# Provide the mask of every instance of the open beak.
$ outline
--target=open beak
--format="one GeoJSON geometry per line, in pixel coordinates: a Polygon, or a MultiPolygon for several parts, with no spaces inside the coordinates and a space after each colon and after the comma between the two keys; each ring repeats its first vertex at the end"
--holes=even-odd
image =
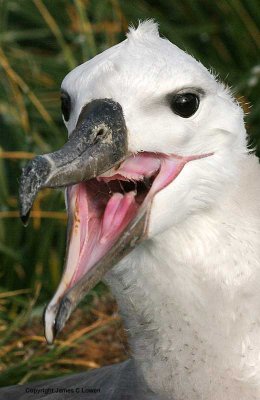
{"type": "Polygon", "coordinates": [[[45,310],[45,335],[48,342],[52,343],[56,335],[62,328],[79,301],[84,297],[86,293],[98,283],[106,272],[110,269],[135,246],[145,233],[146,217],[149,207],[142,208],[138,213],[132,190],[130,194],[112,193],[107,182],[98,182],[96,177],[116,166],[127,157],[127,131],[121,106],[117,103],[110,99],[99,99],[91,102],[82,109],[75,129],[64,146],[58,151],[34,158],[24,169],[20,181],[20,212],[23,223],[27,224],[33,202],[39,190],[45,187],[67,187],[66,191],[68,215],[67,244],[67,253],[64,271],[60,284],[52,300],[45,310]]]}
{"type": "Polygon", "coordinates": [[[54,296],[45,311],[45,335],[48,342],[52,343],[57,333],[62,329],[70,315],[79,302],[102,278],[107,272],[133,249],[146,235],[152,201],[155,194],[172,182],[179,174],[187,162],[207,157],[213,153],[183,157],[176,155],[146,152],[134,154],[128,153],[127,138],[127,131],[121,106],[109,98],[90,101],[82,110],[75,129],[64,146],[56,152],[37,157],[31,161],[23,171],[20,183],[21,220],[27,224],[31,207],[39,189],[46,187],[66,187],[66,199],[68,215],[67,244],[67,251],[62,279],[54,296]]]}

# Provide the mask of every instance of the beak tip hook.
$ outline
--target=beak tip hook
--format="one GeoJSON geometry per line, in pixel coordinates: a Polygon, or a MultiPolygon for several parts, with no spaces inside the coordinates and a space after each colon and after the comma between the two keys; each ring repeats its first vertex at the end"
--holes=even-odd
{"type": "Polygon", "coordinates": [[[21,214],[20,217],[22,222],[25,228],[26,226],[27,228],[29,221],[30,211],[29,211],[25,214],[21,214]]]}

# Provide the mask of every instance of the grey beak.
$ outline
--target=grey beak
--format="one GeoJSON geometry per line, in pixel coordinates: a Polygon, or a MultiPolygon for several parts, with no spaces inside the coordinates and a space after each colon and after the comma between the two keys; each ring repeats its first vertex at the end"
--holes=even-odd
{"type": "Polygon", "coordinates": [[[26,225],[28,222],[30,211],[34,200],[39,190],[45,187],[56,188],[70,185],[96,177],[111,168],[124,159],[127,153],[127,131],[122,109],[120,104],[110,99],[98,99],[91,102],[84,106],[80,114],[76,127],[63,147],[55,152],[34,158],[23,170],[20,182],[19,196],[20,198],[20,213],[22,221],[26,225]]]}
{"type": "MultiPolygon", "coordinates": [[[[20,212],[23,223],[27,224],[31,207],[39,190],[45,187],[55,188],[72,185],[95,178],[118,164],[126,158],[128,149],[127,142],[127,131],[121,105],[110,99],[99,99],[91,102],[82,109],[76,127],[63,147],[55,152],[37,157],[26,166],[22,173],[20,184],[20,212]]],[[[151,203],[147,201],[134,218],[129,223],[121,235],[104,256],[92,266],[90,270],[84,275],[73,286],[67,287],[78,264],[70,261],[70,254],[73,254],[74,239],[79,241],[78,228],[81,221],[75,219],[75,212],[68,207],[68,228],[67,253],[64,272],[57,290],[45,311],[44,317],[45,325],[45,335],[48,342],[52,343],[57,333],[60,332],[75,307],[85,295],[103,276],[109,270],[145,238],[147,222],[151,203]]]]}

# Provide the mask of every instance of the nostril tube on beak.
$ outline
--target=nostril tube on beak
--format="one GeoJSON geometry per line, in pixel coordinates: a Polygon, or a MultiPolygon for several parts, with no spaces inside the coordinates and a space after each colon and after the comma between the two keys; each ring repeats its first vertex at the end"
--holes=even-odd
{"type": "Polygon", "coordinates": [[[34,200],[39,190],[45,187],[57,188],[72,185],[97,176],[106,171],[124,159],[127,153],[127,132],[122,107],[117,103],[111,99],[98,99],[90,102],[83,107],[80,114],[75,128],[68,140],[59,150],[42,156],[38,156],[28,164],[28,165],[23,171],[20,183],[20,204],[21,216],[22,222],[26,225],[28,221],[30,210],[34,200]]]}
{"type": "Polygon", "coordinates": [[[112,132],[110,128],[105,123],[101,123],[93,129],[94,140],[93,143],[95,144],[99,142],[97,141],[108,142],[112,140],[112,132]]]}

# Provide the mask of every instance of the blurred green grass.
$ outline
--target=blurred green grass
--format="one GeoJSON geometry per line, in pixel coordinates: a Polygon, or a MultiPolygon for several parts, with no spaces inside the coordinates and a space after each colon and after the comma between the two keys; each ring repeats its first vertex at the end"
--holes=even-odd
{"type": "MultiPolygon", "coordinates": [[[[28,228],[24,229],[18,218],[17,189],[21,169],[32,155],[52,151],[64,143],[66,136],[60,113],[59,90],[62,79],[72,68],[123,39],[129,22],[136,24],[139,19],[155,18],[159,22],[161,33],[183,49],[192,54],[206,66],[218,72],[221,79],[231,86],[247,114],[246,119],[250,145],[260,149],[260,98],[259,94],[260,68],[259,50],[260,46],[260,0],[221,0],[217,2],[206,0],[184,0],[180,2],[165,0],[94,0],[0,0],[0,264],[0,343],[5,344],[15,339],[18,331],[30,320],[32,311],[36,309],[42,310],[44,303],[50,298],[58,283],[61,273],[65,249],[66,216],[62,192],[45,190],[38,198],[34,207],[32,220],[28,228]],[[14,295],[5,295],[13,290],[25,290],[14,295]]],[[[14,359],[2,368],[6,373],[5,384],[15,381],[7,373],[18,360],[14,359]]]]}

